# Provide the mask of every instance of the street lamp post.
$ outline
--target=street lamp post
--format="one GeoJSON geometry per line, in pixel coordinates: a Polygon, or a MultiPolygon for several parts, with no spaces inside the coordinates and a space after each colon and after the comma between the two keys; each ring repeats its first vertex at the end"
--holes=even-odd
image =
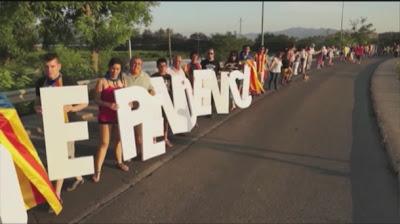
{"type": "Polygon", "coordinates": [[[239,34],[240,38],[242,35],[242,18],[240,18],[239,24],[240,22],[239,27],[239,34]]]}
{"type": "Polygon", "coordinates": [[[261,46],[264,46],[264,32],[263,28],[264,20],[264,1],[262,1],[262,12],[261,27],[261,46]]]}
{"type": "Polygon", "coordinates": [[[341,22],[341,32],[340,41],[340,45],[341,49],[340,50],[344,49],[343,48],[343,20],[344,4],[344,0],[342,3],[342,7],[341,22]]]}
{"type": "Polygon", "coordinates": [[[168,31],[168,38],[169,54],[169,65],[173,64],[172,63],[172,54],[171,39],[171,29],[167,29],[168,31]]]}
{"type": "Polygon", "coordinates": [[[200,54],[199,49],[199,41],[200,41],[199,37],[199,33],[197,33],[197,53],[200,54]]]}

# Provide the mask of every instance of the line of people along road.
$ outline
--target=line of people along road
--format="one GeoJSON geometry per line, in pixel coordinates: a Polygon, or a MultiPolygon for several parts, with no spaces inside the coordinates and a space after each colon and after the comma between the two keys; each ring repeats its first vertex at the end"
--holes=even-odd
{"type": "MultiPolygon", "coordinates": [[[[182,64],[182,55],[174,55],[171,67],[165,58],[159,58],[156,63],[157,72],[150,75],[142,70],[143,61],[138,55],[129,60],[129,69],[124,72],[124,62],[118,58],[112,58],[108,64],[108,70],[105,75],[97,80],[95,91],[95,102],[99,107],[98,120],[100,134],[99,143],[95,157],[95,172],[91,179],[97,184],[101,179],[102,169],[106,154],[111,142],[114,142],[113,148],[115,153],[115,167],[124,172],[129,172],[129,166],[123,161],[120,137],[118,132],[117,105],[115,101],[114,92],[119,89],[132,86],[140,86],[146,89],[151,95],[156,95],[155,90],[151,83],[150,77],[162,77],[170,95],[172,94],[171,76],[180,76],[187,77],[193,87],[194,79],[194,70],[203,69],[211,69],[215,72],[219,81],[221,71],[244,70],[245,65],[249,65],[251,78],[250,92],[254,97],[269,91],[275,91],[291,82],[295,76],[301,75],[304,81],[308,81],[312,62],[316,60],[316,68],[321,69],[325,67],[334,65],[333,59],[339,57],[342,62],[360,64],[363,57],[372,57],[377,55],[377,49],[375,45],[369,45],[345,46],[340,50],[334,46],[330,47],[323,46],[317,51],[314,44],[307,47],[297,49],[292,46],[277,52],[270,57],[267,48],[261,46],[256,52],[252,52],[249,45],[243,46],[242,51],[232,50],[223,64],[215,58],[217,52],[212,48],[208,49],[204,59],[200,60],[200,54],[194,51],[190,53],[190,63],[182,64]]],[[[35,111],[41,116],[40,87],[56,87],[74,85],[70,80],[69,76],[61,74],[61,61],[56,53],[48,53],[43,57],[44,69],[44,75],[36,82],[36,90],[35,111]]],[[[137,153],[140,158],[142,154],[142,125],[135,126],[135,134],[137,153]]],[[[171,141],[168,121],[163,113],[164,119],[164,130],[163,137],[168,150],[174,145],[171,141]]],[[[64,110],[65,121],[68,122],[68,113],[83,110],[88,104],[79,104],[75,105],[65,105],[64,110]]],[[[81,177],[77,177],[74,182],[66,191],[73,191],[86,181],[81,177]]],[[[62,202],[61,191],[64,180],[56,180],[55,185],[56,194],[62,202]]],[[[68,154],[70,158],[74,158],[75,154],[74,144],[68,144],[68,154]]],[[[230,108],[233,111],[236,107],[231,95],[230,108]]],[[[242,91],[243,87],[242,83],[238,80],[239,91],[242,91]]],[[[132,103],[130,106],[134,109],[139,106],[132,103]]]]}

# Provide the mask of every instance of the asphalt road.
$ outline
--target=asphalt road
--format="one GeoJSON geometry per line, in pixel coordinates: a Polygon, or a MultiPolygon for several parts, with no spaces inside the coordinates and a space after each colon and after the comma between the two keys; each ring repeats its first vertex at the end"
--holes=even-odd
{"type": "Polygon", "coordinates": [[[380,141],[369,98],[369,80],[374,70],[382,59],[368,59],[360,65],[342,64],[315,72],[308,82],[299,81],[279,90],[257,102],[206,135],[181,154],[148,177],[84,220],[88,223],[166,222],[171,223],[239,223],[248,222],[311,223],[370,222],[374,223],[399,222],[398,209],[398,185],[380,141]]]}

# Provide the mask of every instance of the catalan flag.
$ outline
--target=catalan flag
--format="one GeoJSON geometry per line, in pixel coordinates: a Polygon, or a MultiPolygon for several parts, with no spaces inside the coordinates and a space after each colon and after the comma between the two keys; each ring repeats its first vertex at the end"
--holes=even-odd
{"type": "Polygon", "coordinates": [[[259,94],[263,92],[264,92],[263,86],[259,80],[257,72],[257,68],[256,68],[253,60],[249,59],[247,61],[246,59],[246,64],[249,66],[250,70],[250,93],[253,94],[259,94]]]}
{"type": "Polygon", "coordinates": [[[21,121],[15,109],[4,94],[0,94],[0,143],[9,151],[15,165],[19,182],[25,205],[27,210],[37,205],[47,201],[57,215],[61,212],[62,206],[48,177],[48,175],[21,121]]]}

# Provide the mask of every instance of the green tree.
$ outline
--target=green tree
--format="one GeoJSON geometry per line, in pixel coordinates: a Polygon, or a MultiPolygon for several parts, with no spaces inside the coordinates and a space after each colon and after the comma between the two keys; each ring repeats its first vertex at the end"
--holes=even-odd
{"type": "Polygon", "coordinates": [[[395,43],[400,43],[400,32],[386,32],[384,33],[380,33],[378,36],[378,43],[380,47],[392,46],[395,43]]]}
{"type": "Polygon", "coordinates": [[[32,5],[28,2],[8,1],[6,2],[0,2],[0,22],[1,26],[0,33],[0,58],[3,64],[8,64],[10,60],[15,58],[28,52],[34,48],[34,44],[37,42],[38,34],[36,31],[36,18],[34,12],[33,14],[32,5]]]}
{"type": "Polygon", "coordinates": [[[75,23],[75,27],[81,41],[87,45],[91,51],[92,67],[96,74],[98,72],[99,54],[100,50],[110,50],[127,41],[132,35],[137,25],[143,24],[147,26],[150,22],[152,18],[150,12],[150,8],[158,3],[150,2],[95,2],[89,1],[87,2],[74,2],[69,10],[74,11],[76,16],[75,23]]]}
{"type": "Polygon", "coordinates": [[[46,2],[39,2],[31,3],[35,12],[37,18],[39,22],[39,30],[40,40],[43,45],[43,49],[49,50],[51,46],[59,43],[67,45],[73,42],[76,34],[74,32],[73,23],[76,16],[70,12],[72,10],[67,10],[71,3],[58,1],[50,1],[46,2]]]}
{"type": "Polygon", "coordinates": [[[124,2],[112,1],[108,2],[96,1],[73,2],[42,2],[36,6],[36,11],[41,23],[41,33],[45,44],[54,43],[67,43],[76,42],[88,48],[91,52],[91,61],[92,69],[96,74],[99,70],[99,52],[111,50],[124,43],[133,35],[140,25],[148,26],[152,19],[150,11],[150,8],[159,4],[155,2],[124,2]]]}
{"type": "MultiPolygon", "coordinates": [[[[274,53],[278,51],[282,51],[286,48],[287,48],[295,44],[296,41],[295,38],[286,36],[287,35],[275,35],[271,33],[265,33],[264,36],[264,43],[265,47],[269,49],[269,52],[274,53]]],[[[255,46],[254,44],[253,48],[258,48],[261,44],[261,35],[258,35],[258,36],[255,41],[255,46]]]]}
{"type": "Polygon", "coordinates": [[[188,40],[187,42],[190,47],[191,45],[191,49],[196,51],[200,54],[205,51],[206,51],[206,49],[210,47],[210,39],[206,34],[199,32],[198,32],[190,35],[188,40]]]}
{"type": "Polygon", "coordinates": [[[312,44],[315,44],[317,46],[322,46],[324,41],[324,37],[320,36],[310,36],[312,37],[308,37],[300,39],[296,41],[296,47],[299,49],[308,47],[312,44]]]}
{"type": "Polygon", "coordinates": [[[230,32],[225,33],[227,34],[215,34],[211,36],[211,45],[214,49],[216,53],[216,59],[219,60],[226,60],[231,50],[238,50],[242,49],[242,46],[246,44],[252,45],[252,41],[248,39],[243,37],[238,38],[233,34],[230,32]]]}
{"type": "Polygon", "coordinates": [[[375,30],[372,23],[367,23],[367,18],[365,17],[361,17],[359,18],[354,20],[350,20],[351,30],[352,31],[351,36],[357,44],[365,44],[370,43],[376,38],[374,38],[375,30]]]}

